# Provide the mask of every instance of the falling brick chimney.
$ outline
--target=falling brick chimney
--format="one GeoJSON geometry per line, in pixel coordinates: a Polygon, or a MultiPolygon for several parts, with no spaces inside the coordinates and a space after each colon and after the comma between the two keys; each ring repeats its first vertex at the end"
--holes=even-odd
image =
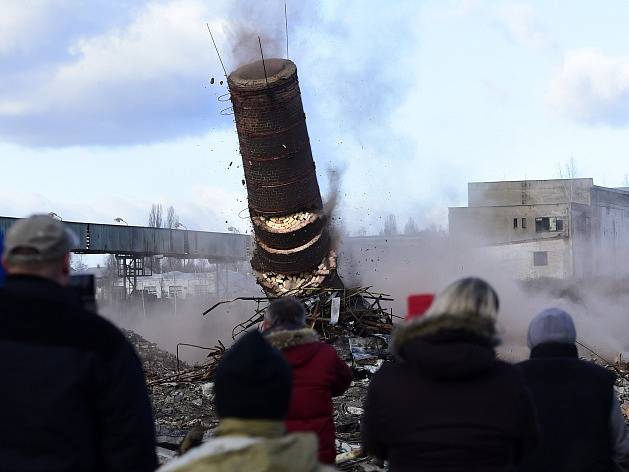
{"type": "Polygon", "coordinates": [[[338,284],[336,273],[336,256],[332,247],[327,218],[323,213],[323,207],[306,125],[295,64],[286,59],[265,59],[244,66],[229,74],[228,83],[234,112],[248,195],[248,204],[255,235],[255,249],[251,262],[259,284],[271,295],[300,294],[306,289],[325,286],[331,283],[338,284]]]}

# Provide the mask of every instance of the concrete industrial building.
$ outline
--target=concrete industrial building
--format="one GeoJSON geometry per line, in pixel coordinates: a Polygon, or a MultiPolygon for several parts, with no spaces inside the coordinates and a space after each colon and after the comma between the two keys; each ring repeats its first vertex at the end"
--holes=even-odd
{"type": "Polygon", "coordinates": [[[511,181],[495,182],[474,182],[468,184],[468,207],[449,208],[449,224],[450,236],[462,243],[482,248],[491,256],[507,264],[516,276],[521,279],[545,277],[565,278],[626,272],[629,267],[629,188],[608,188],[594,185],[591,178],[511,181]]]}

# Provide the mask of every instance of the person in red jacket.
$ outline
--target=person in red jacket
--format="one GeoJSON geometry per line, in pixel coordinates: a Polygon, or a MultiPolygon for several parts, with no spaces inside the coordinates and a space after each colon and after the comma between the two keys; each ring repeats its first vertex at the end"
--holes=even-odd
{"type": "Polygon", "coordinates": [[[316,433],[319,439],[319,459],[321,463],[334,464],[336,455],[332,397],[342,395],[348,388],[352,380],[352,372],[346,363],[340,359],[333,347],[320,341],[316,332],[306,326],[306,314],[304,306],[296,299],[291,296],[272,301],[265,315],[266,337],[271,344],[282,351],[293,371],[293,388],[290,407],[285,426],[289,432],[308,431],[316,433]]]}

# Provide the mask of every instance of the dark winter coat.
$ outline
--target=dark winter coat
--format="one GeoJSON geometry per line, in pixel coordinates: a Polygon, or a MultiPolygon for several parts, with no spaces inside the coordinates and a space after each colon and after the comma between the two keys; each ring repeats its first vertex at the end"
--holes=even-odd
{"type": "Polygon", "coordinates": [[[531,391],[541,427],[541,441],[534,454],[525,461],[520,470],[535,472],[606,472],[614,470],[612,462],[612,441],[610,423],[615,375],[606,369],[578,359],[577,350],[574,344],[549,343],[536,346],[531,350],[531,359],[519,364],[531,391]]]}
{"type": "Polygon", "coordinates": [[[319,459],[322,463],[333,464],[336,456],[332,397],[342,395],[350,385],[352,378],[351,369],[338,356],[334,348],[318,340],[315,332],[309,329],[270,332],[266,338],[276,347],[281,350],[293,370],[293,387],[290,407],[286,422],[288,432],[310,431],[317,434],[319,439],[319,459]]]}
{"type": "Polygon", "coordinates": [[[371,380],[362,425],[363,447],[368,453],[389,461],[391,472],[410,471],[464,471],[503,472],[515,470],[515,465],[535,446],[538,430],[530,398],[520,372],[514,367],[496,359],[492,341],[469,331],[445,328],[429,334],[424,333],[421,324],[412,323],[399,331],[395,340],[397,361],[383,365],[371,380]]]}
{"type": "Polygon", "coordinates": [[[151,410],[140,362],[132,347],[118,329],[98,315],[83,310],[68,290],[46,279],[27,276],[9,276],[0,294],[0,374],[3,382],[0,391],[0,469],[10,471],[150,471],[156,469],[155,440],[151,410]]]}

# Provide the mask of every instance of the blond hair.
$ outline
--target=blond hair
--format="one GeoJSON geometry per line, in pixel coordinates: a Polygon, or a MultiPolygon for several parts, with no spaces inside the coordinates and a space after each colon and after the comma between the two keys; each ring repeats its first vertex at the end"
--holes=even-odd
{"type": "Polygon", "coordinates": [[[455,281],[443,290],[435,299],[424,317],[427,318],[446,315],[460,317],[475,316],[495,320],[497,316],[499,308],[499,299],[495,290],[486,282],[479,278],[470,277],[455,281]]]}

